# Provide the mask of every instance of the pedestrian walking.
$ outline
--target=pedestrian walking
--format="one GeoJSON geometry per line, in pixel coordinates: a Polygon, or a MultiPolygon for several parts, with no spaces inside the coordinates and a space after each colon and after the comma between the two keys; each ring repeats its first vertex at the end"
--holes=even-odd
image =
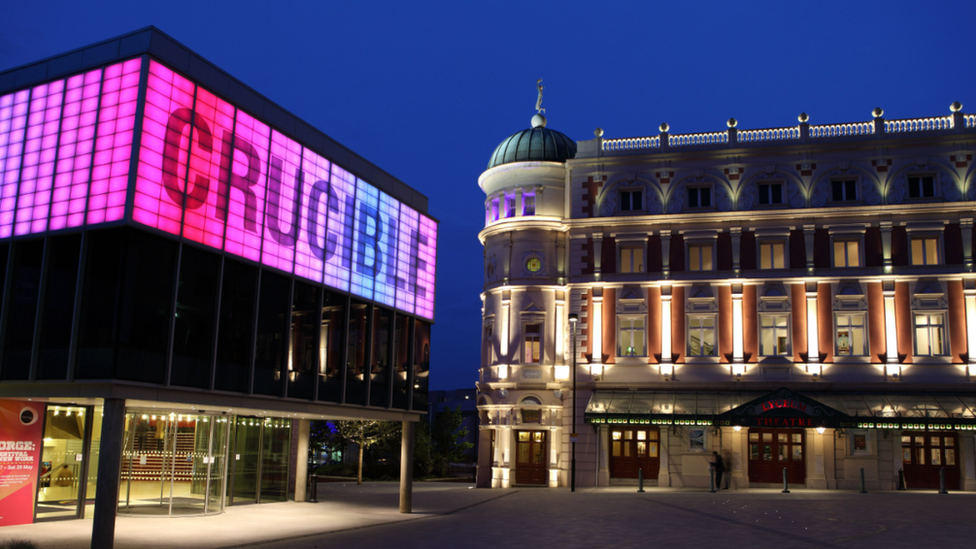
{"type": "Polygon", "coordinates": [[[713,459],[711,463],[711,466],[715,472],[715,489],[720,490],[722,486],[722,479],[725,468],[724,467],[724,461],[721,455],[717,451],[713,451],[713,459]]]}

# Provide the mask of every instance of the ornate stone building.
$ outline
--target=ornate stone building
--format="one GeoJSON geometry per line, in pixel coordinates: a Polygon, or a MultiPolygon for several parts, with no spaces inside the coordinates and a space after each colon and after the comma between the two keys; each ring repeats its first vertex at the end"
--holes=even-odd
{"type": "Polygon", "coordinates": [[[478,182],[488,197],[485,201],[483,331],[478,407],[480,416],[479,486],[504,487],[521,484],[597,486],[636,482],[639,473],[653,486],[709,486],[712,451],[723,455],[732,489],[788,483],[811,488],[857,488],[863,472],[867,489],[896,489],[904,481],[908,488],[939,488],[942,474],[948,489],[976,490],[974,467],[976,398],[970,367],[976,356],[976,275],[973,271],[976,119],[955,102],[948,116],[887,121],[879,108],[868,122],[815,125],[802,113],[796,126],[742,131],[731,118],[726,131],[671,135],[666,123],[654,137],[604,139],[598,128],[595,139],[575,143],[535,115],[532,128],[517,133],[500,144],[478,182]]]}

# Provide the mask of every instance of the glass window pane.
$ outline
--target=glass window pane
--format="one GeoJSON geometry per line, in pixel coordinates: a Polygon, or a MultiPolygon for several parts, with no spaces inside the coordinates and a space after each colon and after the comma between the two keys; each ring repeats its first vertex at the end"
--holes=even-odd
{"type": "Polygon", "coordinates": [[[749,433],[749,440],[752,441],[758,442],[759,440],[759,433],[754,432],[750,432],[752,433],[749,433]]]}
{"type": "Polygon", "coordinates": [[[933,239],[925,239],[926,265],[934,265],[938,264],[938,251],[937,240],[933,238],[933,239]]]}
{"type": "Polygon", "coordinates": [[[763,442],[771,442],[772,440],[772,433],[762,433],[762,438],[763,442]]]}
{"type": "Polygon", "coordinates": [[[288,338],[287,314],[290,308],[290,279],[265,270],[261,275],[257,336],[255,342],[254,393],[281,397],[287,349],[284,343],[288,338]]]}
{"type": "Polygon", "coordinates": [[[253,328],[257,278],[258,269],[225,258],[222,283],[217,353],[217,369],[215,379],[215,389],[238,392],[247,392],[253,342],[253,328]]]}
{"type": "Polygon", "coordinates": [[[211,362],[213,351],[217,293],[219,278],[220,258],[215,254],[209,253],[191,246],[184,246],[182,252],[176,311],[171,372],[171,383],[175,385],[202,388],[209,388],[211,362]]]}
{"type": "Polygon", "coordinates": [[[712,246],[708,245],[702,247],[702,271],[709,271],[713,270],[712,261],[712,246]]]}
{"type": "Polygon", "coordinates": [[[911,245],[912,257],[912,265],[924,265],[924,256],[923,245],[921,239],[912,239],[911,245]]]}
{"type": "Polygon", "coordinates": [[[792,441],[794,444],[798,444],[802,443],[802,434],[798,433],[793,433],[792,436],[792,441]]]}
{"type": "Polygon", "coordinates": [[[750,459],[754,460],[758,460],[759,458],[759,445],[757,444],[750,444],[750,459]]]}
{"type": "Polygon", "coordinates": [[[956,465],[955,458],[955,450],[950,448],[945,450],[946,462],[945,464],[948,466],[952,466],[956,465]]]}
{"type": "Polygon", "coordinates": [[[843,241],[834,241],[834,266],[840,267],[847,266],[846,262],[845,249],[845,245],[843,241]]]}
{"type": "MultiPolygon", "coordinates": [[[[60,237],[52,237],[49,242],[50,252],[41,329],[38,362],[38,379],[65,379],[67,375],[68,353],[73,316],[77,274],[79,263],[81,236],[77,234],[60,237]]],[[[0,284],[4,276],[0,274],[0,284]]],[[[0,248],[0,253],[7,250],[0,248]]]]}
{"type": "Polygon", "coordinates": [[[931,448],[931,465],[941,465],[941,450],[938,448],[931,448]]]}
{"type": "Polygon", "coordinates": [[[792,461],[799,461],[803,459],[802,454],[802,446],[798,445],[791,446],[792,450],[792,461]]]}
{"type": "Polygon", "coordinates": [[[926,456],[925,449],[920,447],[918,448],[917,449],[917,464],[920,465],[924,465],[926,462],[926,456]]]}

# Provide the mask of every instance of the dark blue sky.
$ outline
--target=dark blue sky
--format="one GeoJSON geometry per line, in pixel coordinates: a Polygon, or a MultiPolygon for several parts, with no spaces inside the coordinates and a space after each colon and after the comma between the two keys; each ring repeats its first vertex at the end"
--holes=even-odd
{"type": "Polygon", "coordinates": [[[476,235],[483,225],[483,199],[477,181],[496,145],[509,135],[529,126],[536,97],[535,80],[544,77],[548,125],[577,140],[591,139],[594,128],[603,127],[607,138],[657,134],[660,122],[669,122],[672,134],[723,130],[728,117],[738,118],[740,129],[792,126],[800,112],[808,112],[813,124],[870,120],[870,110],[880,105],[888,119],[945,115],[952,100],[964,103],[964,112],[976,112],[975,44],[968,28],[976,18],[976,3],[954,1],[680,2],[505,1],[485,2],[305,2],[241,0],[227,3],[174,0],[162,2],[5,1],[0,14],[0,71],[151,25],[153,25],[430,198],[429,213],[441,221],[436,316],[431,368],[433,389],[472,387],[478,376],[482,251],[476,235]]]}

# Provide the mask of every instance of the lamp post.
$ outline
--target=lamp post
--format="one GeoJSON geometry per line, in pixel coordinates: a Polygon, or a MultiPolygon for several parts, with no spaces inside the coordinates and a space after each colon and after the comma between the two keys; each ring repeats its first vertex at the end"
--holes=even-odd
{"type": "Polygon", "coordinates": [[[569,313],[569,320],[572,331],[572,389],[573,393],[572,400],[572,431],[570,436],[571,442],[571,492],[575,492],[576,468],[576,448],[577,434],[576,430],[577,422],[577,377],[576,326],[578,322],[578,314],[574,313],[569,313]]]}

